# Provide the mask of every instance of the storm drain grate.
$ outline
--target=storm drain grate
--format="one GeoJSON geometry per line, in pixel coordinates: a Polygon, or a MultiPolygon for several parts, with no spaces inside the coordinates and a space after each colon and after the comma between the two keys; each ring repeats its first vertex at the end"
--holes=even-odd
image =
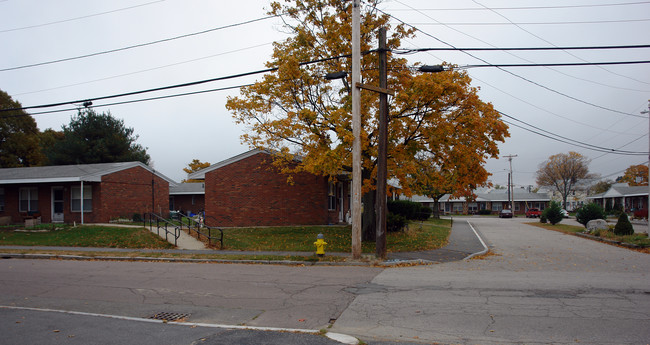
{"type": "Polygon", "coordinates": [[[151,319],[167,321],[182,321],[189,317],[192,314],[186,313],[165,312],[161,312],[155,314],[148,317],[148,319],[151,319]]]}

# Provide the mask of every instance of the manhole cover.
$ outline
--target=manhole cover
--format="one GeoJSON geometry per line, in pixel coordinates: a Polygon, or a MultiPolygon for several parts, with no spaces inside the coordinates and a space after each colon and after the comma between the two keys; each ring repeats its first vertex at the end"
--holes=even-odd
{"type": "Polygon", "coordinates": [[[187,313],[164,312],[160,312],[155,314],[148,317],[148,319],[153,319],[167,321],[182,321],[189,317],[191,315],[187,313]]]}

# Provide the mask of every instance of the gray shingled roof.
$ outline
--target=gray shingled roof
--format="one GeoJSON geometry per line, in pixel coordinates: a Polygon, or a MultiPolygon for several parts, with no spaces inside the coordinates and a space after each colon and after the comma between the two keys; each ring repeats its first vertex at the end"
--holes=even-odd
{"type": "Polygon", "coordinates": [[[0,184],[44,183],[53,182],[77,182],[81,181],[90,182],[100,182],[102,176],[138,166],[153,172],[158,176],[166,180],[172,184],[176,184],[174,181],[154,170],[148,166],[140,162],[120,162],[116,163],[107,163],[51,166],[11,168],[4,168],[0,169],[0,184]]]}
{"type": "Polygon", "coordinates": [[[205,194],[204,183],[181,183],[172,187],[170,184],[170,195],[190,195],[205,194]]]}
{"type": "Polygon", "coordinates": [[[615,198],[618,197],[641,196],[647,196],[649,192],[649,186],[630,186],[625,183],[621,183],[612,185],[609,190],[604,193],[588,196],[587,199],[615,198]]]}

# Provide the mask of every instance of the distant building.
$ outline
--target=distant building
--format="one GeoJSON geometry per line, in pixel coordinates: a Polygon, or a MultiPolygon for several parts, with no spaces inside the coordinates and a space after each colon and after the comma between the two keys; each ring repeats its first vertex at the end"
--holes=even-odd
{"type": "MultiPolygon", "coordinates": [[[[444,195],[439,202],[439,206],[440,214],[477,214],[481,211],[496,214],[503,209],[510,209],[509,197],[506,189],[496,189],[489,191],[475,193],[476,197],[473,201],[465,198],[454,198],[449,194],[444,195]]],[[[524,214],[529,208],[537,208],[541,210],[547,208],[551,199],[547,193],[531,193],[521,189],[514,190],[514,197],[513,201],[515,214],[524,214]]],[[[410,199],[433,209],[434,205],[434,201],[430,198],[422,196],[415,196],[410,199]]]]}
{"type": "Polygon", "coordinates": [[[648,186],[630,186],[626,183],[618,183],[611,186],[609,190],[604,193],[602,193],[586,197],[587,200],[598,204],[605,209],[613,209],[620,208],[626,212],[633,212],[642,209],[647,209],[649,188],[648,186]]]}

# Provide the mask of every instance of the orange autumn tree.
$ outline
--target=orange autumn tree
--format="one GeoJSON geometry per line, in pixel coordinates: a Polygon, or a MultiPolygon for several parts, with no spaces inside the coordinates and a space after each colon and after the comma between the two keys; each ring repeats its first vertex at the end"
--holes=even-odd
{"type": "MultiPolygon", "coordinates": [[[[274,52],[267,66],[278,70],[266,75],[254,85],[242,88],[239,96],[229,98],[226,106],[231,111],[236,122],[247,126],[248,130],[241,140],[253,148],[268,149],[276,152],[274,163],[286,173],[306,172],[334,177],[352,166],[351,102],[349,89],[350,75],[345,84],[338,80],[325,80],[326,73],[351,70],[351,59],[345,56],[351,53],[351,2],[336,0],[305,0],[295,2],[271,3],[270,15],[282,15],[286,30],[292,35],[288,39],[274,44],[274,52]],[[297,165],[293,159],[296,154],[303,157],[297,165]]],[[[498,155],[498,144],[508,136],[507,128],[491,105],[480,100],[467,73],[456,71],[428,74],[420,73],[404,59],[388,51],[388,87],[397,93],[389,99],[390,109],[388,128],[388,177],[398,179],[403,192],[408,195],[427,191],[421,180],[442,181],[433,178],[434,167],[440,167],[445,174],[457,176],[449,189],[456,191],[465,190],[486,183],[488,175],[482,165],[486,159],[498,155]],[[422,166],[432,167],[426,171],[422,166]]],[[[378,94],[362,90],[361,95],[362,132],[361,136],[364,197],[364,240],[371,239],[374,233],[374,208],[374,188],[376,175],[378,94]]],[[[390,51],[399,48],[402,39],[414,37],[414,31],[401,26],[391,26],[389,16],[379,14],[376,9],[377,1],[369,1],[362,4],[361,33],[361,52],[367,52],[377,47],[378,29],[385,26],[389,32],[387,46],[390,51]]],[[[376,53],[368,53],[361,56],[362,84],[379,85],[378,57],[376,53]]]]}
{"type": "MultiPolygon", "coordinates": [[[[201,162],[201,161],[197,159],[193,159],[192,162],[188,163],[188,167],[187,168],[183,168],[183,171],[187,173],[188,175],[195,172],[208,167],[211,165],[209,162],[201,162]]],[[[201,180],[187,179],[183,179],[181,183],[193,183],[204,182],[201,180]]]]}
{"type": "Polygon", "coordinates": [[[648,186],[648,166],[642,164],[640,165],[633,165],[627,168],[624,173],[623,177],[621,178],[619,182],[627,182],[631,186],[648,186]]]}

